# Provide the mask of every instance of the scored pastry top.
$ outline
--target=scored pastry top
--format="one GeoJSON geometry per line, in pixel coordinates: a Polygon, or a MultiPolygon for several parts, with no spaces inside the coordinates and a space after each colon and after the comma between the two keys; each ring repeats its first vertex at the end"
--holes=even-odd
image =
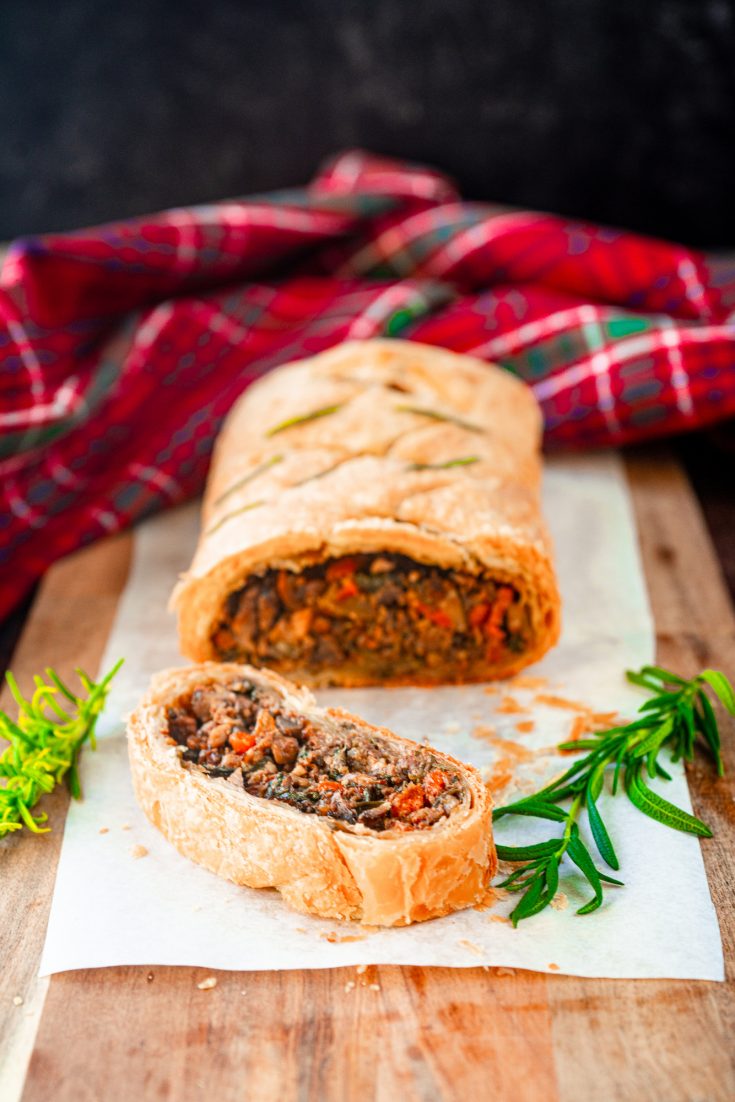
{"type": "MultiPolygon", "coordinates": [[[[550,647],[558,634],[559,608],[548,537],[540,511],[541,412],[529,388],[506,371],[468,357],[406,341],[377,340],[345,343],[313,358],[279,368],[254,385],[232,408],[218,440],[204,500],[202,530],[192,565],[175,590],[183,652],[196,659],[240,657],[273,666],[312,683],[432,683],[480,678],[521,668],[550,647]],[[410,606],[396,614],[375,610],[386,630],[366,636],[356,623],[375,619],[365,602],[340,590],[335,610],[331,589],[309,571],[357,570],[357,588],[366,589],[363,574],[381,569],[382,554],[392,554],[387,563],[410,606]],[[446,626],[439,650],[427,638],[409,659],[400,638],[409,638],[428,605],[432,628],[446,626]],[[312,604],[308,589],[330,615],[331,629],[299,612],[312,604]],[[299,573],[314,584],[297,598],[282,572],[299,573]],[[498,654],[492,627],[497,625],[511,649],[498,654]],[[336,640],[337,628],[346,629],[345,617],[356,624],[348,639],[336,640]],[[273,625],[274,586],[282,613],[280,623],[273,625]],[[427,672],[423,651],[432,651],[433,669],[427,672]],[[355,661],[366,650],[374,652],[374,661],[355,661]]],[[[377,607],[389,599],[388,590],[372,599],[377,607]]]]}
{"type": "Polygon", "coordinates": [[[263,545],[264,558],[282,533],[290,536],[286,557],[322,551],[328,543],[340,554],[359,523],[363,550],[385,545],[385,525],[401,525],[414,530],[413,554],[438,562],[431,535],[462,536],[456,547],[447,542],[440,560],[446,565],[460,565],[476,541],[499,530],[546,552],[548,543],[538,508],[540,412],[529,388],[504,370],[464,356],[404,341],[377,340],[342,344],[312,359],[281,367],[250,388],[231,410],[218,440],[204,503],[202,538],[189,574],[197,577],[222,564],[222,556],[263,545]],[[427,555],[421,556],[422,531],[427,538],[427,555]]]}

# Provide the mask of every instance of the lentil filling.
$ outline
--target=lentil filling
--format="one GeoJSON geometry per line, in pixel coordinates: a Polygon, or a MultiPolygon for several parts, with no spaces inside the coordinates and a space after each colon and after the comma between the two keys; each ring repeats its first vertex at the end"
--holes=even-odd
{"type": "Polygon", "coordinates": [[[447,767],[427,748],[398,744],[366,732],[348,720],[334,719],[334,727],[321,728],[305,717],[288,709],[278,695],[242,679],[226,685],[202,685],[167,711],[169,738],[177,745],[182,762],[196,763],[211,775],[239,780],[250,795],[287,804],[300,811],[366,827],[374,831],[428,829],[448,816],[459,805],[466,791],[460,776],[447,767]]]}
{"type": "Polygon", "coordinates": [[[329,560],[298,572],[269,568],[264,574],[251,576],[242,587],[231,593],[211,637],[216,654],[223,660],[242,659],[284,670],[350,668],[372,677],[428,676],[451,681],[511,660],[527,648],[531,630],[528,610],[516,588],[491,577],[419,563],[401,554],[356,554],[329,560]]]}

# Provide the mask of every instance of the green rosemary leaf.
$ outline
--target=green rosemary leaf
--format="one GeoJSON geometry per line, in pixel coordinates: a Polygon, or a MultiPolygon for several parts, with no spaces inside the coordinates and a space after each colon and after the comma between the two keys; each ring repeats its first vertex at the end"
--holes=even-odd
{"type": "Polygon", "coordinates": [[[640,775],[640,762],[628,766],[626,774],[626,789],[632,803],[645,814],[659,822],[674,829],[704,837],[711,837],[712,833],[709,827],[700,820],[662,798],[645,784],[640,775]]]}
{"type": "Polygon", "coordinates": [[[671,693],[667,692],[656,696],[647,701],[641,706],[640,711],[643,713],[650,711],[658,711],[671,705],[673,697],[678,697],[679,693],[671,693]]]}
{"type": "Polygon", "coordinates": [[[706,682],[713,690],[730,715],[735,715],[735,691],[725,675],[718,671],[711,669],[706,669],[700,674],[698,679],[706,682]]]}
{"type": "Polygon", "coordinates": [[[637,758],[641,758],[646,756],[653,750],[658,750],[661,745],[672,732],[674,727],[674,716],[669,716],[660,724],[652,729],[650,733],[632,751],[632,757],[637,758]]]}
{"type": "Polygon", "coordinates": [[[293,484],[294,487],[299,487],[315,480],[321,479],[340,467],[347,461],[344,457],[328,467],[293,484]]]}
{"type": "Polygon", "coordinates": [[[538,800],[518,801],[518,803],[493,810],[493,819],[496,820],[507,814],[512,814],[535,817],[560,822],[566,820],[566,813],[555,805],[538,800]]]}
{"type": "Polygon", "coordinates": [[[541,898],[545,880],[541,875],[537,875],[526,892],[510,915],[514,929],[522,919],[530,917],[535,913],[535,909],[541,898]]]}
{"type": "Polygon", "coordinates": [[[553,899],[557,892],[559,879],[559,858],[552,858],[547,863],[545,869],[546,892],[550,900],[553,899]]]}
{"type": "Polygon", "coordinates": [[[597,779],[602,786],[604,768],[599,770],[590,777],[587,789],[586,804],[590,829],[599,854],[608,866],[616,870],[621,867],[613,845],[596,804],[596,799],[600,793],[600,789],[597,785],[597,779]]]}
{"type": "Polygon", "coordinates": [[[244,486],[249,483],[274,466],[283,461],[284,457],[281,453],[269,458],[258,465],[245,475],[239,479],[218,496],[213,503],[214,506],[218,505],[244,486]]]}
{"type": "Polygon", "coordinates": [[[655,774],[665,780],[670,781],[672,780],[672,777],[656,759],[655,764],[655,774]]]}
{"type": "Polygon", "coordinates": [[[660,685],[656,682],[639,672],[626,670],[626,678],[631,684],[651,690],[657,693],[660,691],[660,685]]]}
{"type": "Polygon", "coordinates": [[[683,686],[687,686],[687,681],[678,675],[661,667],[653,665],[646,665],[641,668],[640,673],[644,676],[651,677],[660,681],[663,685],[672,684],[683,686]]]}
{"type": "Polygon", "coordinates": [[[697,694],[699,708],[695,710],[695,717],[698,721],[698,725],[705,740],[709,746],[715,760],[718,775],[722,776],[724,772],[724,767],[721,756],[720,743],[720,738],[715,714],[709,700],[704,692],[700,690],[697,694]]]}
{"type": "Polygon", "coordinates": [[[456,415],[448,414],[440,411],[412,405],[408,404],[399,404],[394,407],[396,411],[416,414],[436,421],[453,423],[469,431],[477,433],[483,433],[484,431],[481,427],[465,420],[456,415]]]}
{"type": "Polygon", "coordinates": [[[502,860],[511,861],[524,861],[531,858],[543,857],[555,852],[559,847],[559,841],[553,839],[548,841],[524,846],[509,846],[497,845],[496,848],[498,857],[502,860]]]}
{"type": "Polygon", "coordinates": [[[589,749],[593,750],[599,747],[599,743],[598,739],[591,739],[580,739],[567,742],[559,743],[556,749],[567,751],[579,751],[589,749]]]}
{"type": "Polygon", "coordinates": [[[518,869],[512,874],[497,885],[511,892],[523,891],[534,877],[536,866],[527,865],[518,869]]]}
{"type": "Polygon", "coordinates": [[[476,456],[468,456],[454,459],[443,462],[433,463],[413,463],[409,464],[407,469],[412,471],[439,470],[461,467],[472,465],[480,461],[480,457],[476,456]]]}
{"type": "Polygon", "coordinates": [[[674,761],[683,756],[687,760],[692,760],[696,738],[696,728],[693,705],[689,699],[678,701],[677,708],[677,714],[679,721],[679,735],[675,743],[674,761]]]}
{"type": "Polygon", "coordinates": [[[322,407],[303,414],[294,416],[286,419],[274,426],[265,433],[268,438],[276,435],[293,427],[313,421],[332,414],[336,412],[343,407],[344,403],[339,403],[328,406],[322,407]]]}
{"type": "Polygon", "coordinates": [[[587,848],[575,832],[569,840],[567,848],[567,853],[570,858],[580,869],[594,890],[594,898],[578,910],[577,914],[588,914],[599,907],[603,900],[603,893],[601,879],[587,848]]]}

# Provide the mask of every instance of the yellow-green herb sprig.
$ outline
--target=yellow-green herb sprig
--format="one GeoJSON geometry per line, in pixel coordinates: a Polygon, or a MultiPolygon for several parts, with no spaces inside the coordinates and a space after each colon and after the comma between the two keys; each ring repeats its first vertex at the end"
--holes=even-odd
{"type": "Polygon", "coordinates": [[[104,707],[111,681],[122,665],[122,658],[101,681],[95,683],[81,670],[75,670],[84,692],[75,694],[50,667],[45,670],[46,680],[39,676],[34,677],[35,691],[30,699],[24,698],[12,673],[6,673],[7,684],[18,707],[17,721],[0,710],[0,734],[9,744],[0,756],[0,777],[6,780],[0,786],[0,837],[26,827],[34,833],[48,832],[46,814],[33,815],[33,809],[43,795],[50,792],[66,777],[73,797],[78,799],[81,794],[78,773],[78,757],[83,744],[88,741],[93,748],[95,724],[104,707]]]}

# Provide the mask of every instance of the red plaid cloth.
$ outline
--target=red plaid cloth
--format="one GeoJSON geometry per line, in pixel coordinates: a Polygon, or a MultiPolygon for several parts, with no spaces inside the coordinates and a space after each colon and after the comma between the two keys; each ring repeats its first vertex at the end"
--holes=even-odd
{"type": "Polygon", "coordinates": [[[216,433],[227,410],[251,381],[281,362],[315,353],[345,339],[389,335],[436,344],[498,362],[530,382],[544,410],[548,445],[585,446],[617,444],[709,423],[735,411],[735,265],[683,247],[547,215],[461,201],[450,182],[434,171],[353,152],[340,156],[306,189],[171,211],[124,223],[16,242],[5,260],[0,287],[0,616],[10,610],[54,559],[199,491],[216,433]]]}

